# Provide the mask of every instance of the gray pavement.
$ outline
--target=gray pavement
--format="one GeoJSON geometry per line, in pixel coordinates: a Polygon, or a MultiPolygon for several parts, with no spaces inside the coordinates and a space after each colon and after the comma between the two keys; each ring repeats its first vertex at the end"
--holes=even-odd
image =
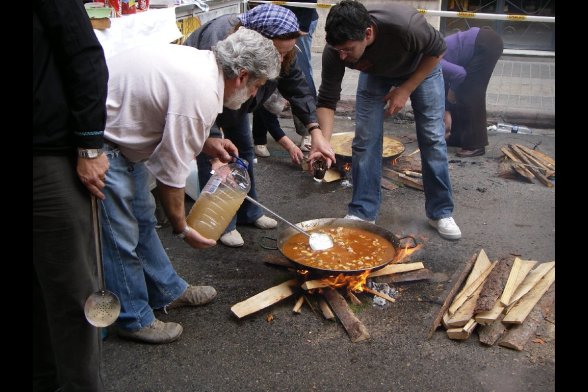
{"type": "MultiPolygon", "coordinates": [[[[496,66],[487,90],[487,115],[489,123],[501,122],[520,125],[525,125],[531,128],[555,128],[555,57],[508,56],[504,54],[496,66]]],[[[355,95],[359,71],[347,69],[343,82],[340,102],[338,108],[338,114],[350,116],[354,111],[355,95]]],[[[322,67],[321,60],[321,52],[312,54],[313,75],[317,88],[320,84],[322,67]]],[[[408,103],[404,110],[400,113],[400,117],[412,120],[412,109],[408,103]]]]}

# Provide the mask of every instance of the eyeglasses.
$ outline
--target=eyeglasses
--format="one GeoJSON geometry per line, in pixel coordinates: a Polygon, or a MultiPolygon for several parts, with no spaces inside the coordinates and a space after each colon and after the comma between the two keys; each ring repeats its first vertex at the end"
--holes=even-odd
{"type": "Polygon", "coordinates": [[[339,53],[350,54],[353,52],[354,48],[352,47],[347,47],[349,48],[345,48],[339,49],[335,48],[339,53]]]}

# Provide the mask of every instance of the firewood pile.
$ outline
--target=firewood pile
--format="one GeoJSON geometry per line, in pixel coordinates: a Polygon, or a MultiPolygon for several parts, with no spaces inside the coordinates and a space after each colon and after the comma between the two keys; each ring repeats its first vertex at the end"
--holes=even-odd
{"type": "Polygon", "coordinates": [[[456,340],[467,340],[477,327],[479,342],[490,347],[495,344],[520,351],[543,322],[550,322],[554,324],[555,278],[555,261],[541,263],[531,260],[524,260],[518,257],[508,256],[491,262],[483,249],[470,259],[458,276],[442,307],[438,313],[429,332],[429,338],[439,326],[443,325],[449,338],[456,340]]]}
{"type": "Polygon", "coordinates": [[[421,162],[419,152],[419,148],[411,153],[400,157],[389,162],[389,164],[384,165],[381,182],[382,187],[389,190],[394,190],[400,186],[404,186],[422,191],[424,190],[421,170],[421,162]]]}
{"type": "Polygon", "coordinates": [[[533,184],[535,179],[544,185],[551,188],[555,185],[551,180],[555,180],[555,160],[549,156],[535,149],[532,149],[520,144],[509,144],[500,148],[504,155],[500,168],[500,175],[504,177],[514,177],[533,184]]]}
{"type": "MultiPolygon", "coordinates": [[[[296,266],[284,257],[267,257],[265,262],[272,265],[286,268],[296,274],[296,278],[290,279],[278,285],[263,291],[230,307],[233,314],[240,319],[257,312],[285,299],[291,297],[297,298],[291,311],[298,314],[302,313],[302,308],[305,303],[316,314],[321,314],[325,319],[340,322],[353,342],[359,342],[369,339],[370,335],[366,327],[351,309],[345,297],[354,305],[361,305],[362,301],[357,293],[370,294],[392,303],[397,300],[386,293],[386,290],[377,290],[369,287],[389,287],[386,283],[394,283],[427,280],[432,277],[432,272],[424,267],[423,262],[418,262],[390,264],[376,271],[367,270],[359,275],[343,275],[324,277],[313,279],[308,278],[304,271],[297,270],[296,266]]],[[[274,319],[271,315],[265,319],[274,319]]]]}

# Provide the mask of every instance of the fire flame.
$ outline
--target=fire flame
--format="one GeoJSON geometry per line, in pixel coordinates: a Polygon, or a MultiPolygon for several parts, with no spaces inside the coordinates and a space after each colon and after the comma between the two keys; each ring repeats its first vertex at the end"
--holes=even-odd
{"type": "Polygon", "coordinates": [[[402,261],[402,260],[421,248],[421,244],[418,244],[410,249],[407,243],[406,246],[398,251],[391,263],[398,263],[402,261]]]}
{"type": "Polygon", "coordinates": [[[366,282],[368,276],[371,271],[367,270],[362,273],[358,275],[345,275],[342,273],[335,277],[328,277],[320,280],[320,282],[325,284],[333,288],[347,287],[347,291],[359,292],[363,292],[363,287],[366,282]]]}
{"type": "Polygon", "coordinates": [[[350,171],[351,169],[351,163],[346,163],[342,165],[342,170],[346,173],[350,171]]]}

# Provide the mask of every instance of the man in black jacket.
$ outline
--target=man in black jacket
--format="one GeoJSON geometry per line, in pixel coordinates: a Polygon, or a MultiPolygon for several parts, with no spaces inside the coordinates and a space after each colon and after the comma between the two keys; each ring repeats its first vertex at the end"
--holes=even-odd
{"type": "Polygon", "coordinates": [[[33,5],[33,264],[33,333],[34,356],[33,387],[34,391],[103,391],[103,384],[100,369],[101,352],[99,330],[88,323],[84,315],[84,304],[87,297],[98,289],[92,232],[90,198],[91,193],[102,199],[103,180],[108,167],[108,160],[101,150],[106,116],[105,102],[107,93],[108,72],[102,48],[95,35],[81,0],[34,0],[33,5]]]}

